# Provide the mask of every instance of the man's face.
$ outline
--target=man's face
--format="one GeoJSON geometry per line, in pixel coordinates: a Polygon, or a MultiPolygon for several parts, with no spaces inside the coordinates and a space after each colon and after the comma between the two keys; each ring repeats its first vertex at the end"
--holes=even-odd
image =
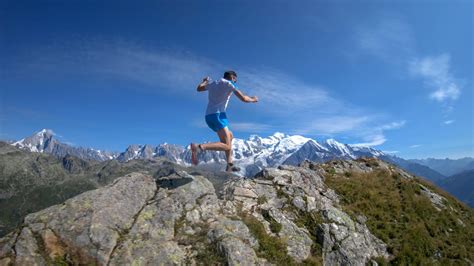
{"type": "Polygon", "coordinates": [[[234,83],[237,82],[237,77],[233,75],[231,75],[231,78],[234,83]]]}

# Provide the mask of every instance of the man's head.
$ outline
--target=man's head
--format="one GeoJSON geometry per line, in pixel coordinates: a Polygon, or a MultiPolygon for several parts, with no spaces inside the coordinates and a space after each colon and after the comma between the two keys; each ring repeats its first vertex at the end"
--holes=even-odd
{"type": "Polygon", "coordinates": [[[224,73],[224,77],[223,78],[228,80],[231,81],[236,82],[237,80],[237,75],[235,71],[233,71],[229,70],[224,73]]]}

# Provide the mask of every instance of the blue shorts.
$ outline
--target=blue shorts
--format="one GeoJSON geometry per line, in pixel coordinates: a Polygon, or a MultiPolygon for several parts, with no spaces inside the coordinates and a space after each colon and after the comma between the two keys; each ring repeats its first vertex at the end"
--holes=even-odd
{"type": "Polygon", "coordinates": [[[228,126],[228,122],[225,111],[220,113],[217,113],[206,115],[205,118],[207,124],[212,130],[216,132],[223,128],[228,126]]]}

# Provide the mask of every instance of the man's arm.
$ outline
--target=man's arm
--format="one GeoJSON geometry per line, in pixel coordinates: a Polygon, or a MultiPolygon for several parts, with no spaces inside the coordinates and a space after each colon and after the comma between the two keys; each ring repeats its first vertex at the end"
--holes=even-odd
{"type": "Polygon", "coordinates": [[[258,102],[258,97],[255,96],[251,97],[248,96],[242,93],[240,90],[236,89],[235,88],[234,93],[241,101],[248,103],[253,103],[258,102]]]}
{"type": "Polygon", "coordinates": [[[208,85],[209,81],[209,77],[205,77],[207,78],[204,78],[202,82],[197,86],[197,90],[198,92],[202,92],[207,90],[206,87],[208,85]]]}

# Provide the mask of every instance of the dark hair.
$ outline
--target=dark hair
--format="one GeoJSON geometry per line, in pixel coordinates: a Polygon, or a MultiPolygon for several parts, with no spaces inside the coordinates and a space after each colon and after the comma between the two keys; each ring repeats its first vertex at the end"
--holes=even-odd
{"type": "Polygon", "coordinates": [[[224,74],[223,78],[229,80],[233,79],[232,78],[231,76],[233,76],[237,77],[237,75],[235,71],[229,70],[230,71],[226,71],[224,74]]]}

